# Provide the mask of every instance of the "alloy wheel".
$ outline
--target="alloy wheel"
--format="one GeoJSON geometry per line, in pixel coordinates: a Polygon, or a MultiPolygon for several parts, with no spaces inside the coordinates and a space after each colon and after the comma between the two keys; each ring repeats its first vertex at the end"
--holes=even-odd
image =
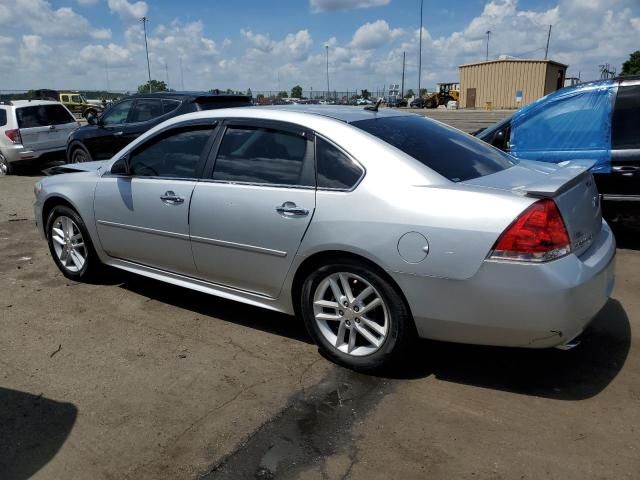
{"type": "Polygon", "coordinates": [[[62,266],[70,272],[75,273],[80,272],[86,263],[87,255],[87,249],[81,232],[76,223],[70,218],[66,216],[59,216],[54,222],[51,231],[51,236],[55,253],[62,266]]]}
{"type": "Polygon", "coordinates": [[[381,348],[385,341],[389,332],[390,320],[389,311],[381,295],[372,285],[359,275],[346,272],[337,272],[328,276],[319,283],[314,293],[313,306],[315,320],[322,335],[334,348],[346,354],[356,356],[363,356],[373,354],[381,348]]]}
{"type": "Polygon", "coordinates": [[[74,151],[72,158],[72,163],[83,163],[87,161],[87,156],[85,152],[81,149],[78,149],[74,151]]]}

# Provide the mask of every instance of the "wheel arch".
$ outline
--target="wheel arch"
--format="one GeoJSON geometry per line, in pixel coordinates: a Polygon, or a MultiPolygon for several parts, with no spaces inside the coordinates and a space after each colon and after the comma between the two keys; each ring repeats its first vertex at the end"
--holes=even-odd
{"type": "Polygon", "coordinates": [[[52,210],[57,206],[63,205],[71,209],[79,215],[80,215],[80,211],[67,199],[61,196],[55,195],[46,199],[43,204],[42,211],[42,223],[46,239],[48,238],[47,225],[48,218],[52,210]]]}
{"type": "Polygon", "coordinates": [[[67,163],[71,163],[71,156],[73,152],[76,148],[80,148],[84,150],[89,155],[89,159],[93,161],[93,158],[87,147],[86,147],[82,141],[78,140],[72,140],[67,146],[66,153],[66,157],[67,163]]]}
{"type": "Polygon", "coordinates": [[[291,290],[291,298],[295,315],[300,317],[301,309],[301,300],[300,295],[302,290],[302,286],[305,280],[313,271],[321,266],[341,260],[348,260],[357,262],[365,265],[373,269],[378,274],[387,281],[403,300],[410,315],[413,319],[409,302],[397,282],[381,267],[377,263],[366,257],[355,253],[342,250],[325,250],[313,254],[306,258],[298,267],[293,278],[291,290]]]}

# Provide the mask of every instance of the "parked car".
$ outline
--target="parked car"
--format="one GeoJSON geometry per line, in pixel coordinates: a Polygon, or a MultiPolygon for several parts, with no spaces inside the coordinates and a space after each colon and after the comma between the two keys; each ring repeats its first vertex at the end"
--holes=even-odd
{"type": "Polygon", "coordinates": [[[100,103],[95,104],[88,101],[79,91],[59,91],[46,89],[34,90],[34,98],[44,100],[57,101],[61,103],[78,118],[86,118],[89,116],[96,116],[103,111],[104,107],[100,103]]]}
{"type": "Polygon", "coordinates": [[[425,108],[425,99],[421,98],[416,98],[410,102],[410,107],[413,108],[425,108]]]}
{"type": "Polygon", "coordinates": [[[517,160],[467,134],[426,118],[391,110],[302,105],[232,109],[194,113],[167,120],[122,149],[112,160],[65,166],[71,173],[47,177],[36,184],[35,219],[57,265],[65,276],[78,281],[97,275],[104,264],[188,288],[280,312],[300,315],[319,348],[336,362],[357,369],[379,368],[403,354],[415,336],[457,342],[537,348],[559,346],[568,349],[605,303],[613,287],[615,240],[601,214],[589,162],[559,165],[517,160]]]}
{"type": "Polygon", "coordinates": [[[16,163],[51,160],[57,157],[64,159],[67,136],[80,126],[69,110],[58,102],[34,100],[16,100],[0,103],[0,175],[7,175],[13,173],[16,163]]]}
{"type": "Polygon", "coordinates": [[[640,131],[640,76],[586,83],[561,89],[525,107],[510,117],[485,130],[475,133],[479,138],[518,158],[556,163],[578,159],[591,159],[596,162],[592,170],[599,191],[609,204],[631,205],[640,206],[640,131]]]}
{"type": "Polygon", "coordinates": [[[407,107],[408,104],[407,99],[401,98],[390,98],[387,102],[387,106],[389,107],[393,107],[397,108],[402,107],[407,107]]]}
{"type": "Polygon", "coordinates": [[[201,92],[160,92],[126,97],[111,106],[99,117],[88,116],[89,124],[77,130],[69,138],[67,144],[67,163],[80,163],[95,160],[108,159],[142,134],[169,118],[187,113],[220,108],[247,106],[252,106],[252,100],[250,96],[230,94],[220,94],[201,92]]]}

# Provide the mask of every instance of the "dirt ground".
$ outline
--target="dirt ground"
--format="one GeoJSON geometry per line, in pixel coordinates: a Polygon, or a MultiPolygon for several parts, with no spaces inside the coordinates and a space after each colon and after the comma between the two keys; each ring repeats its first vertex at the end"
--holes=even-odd
{"type": "Polygon", "coordinates": [[[409,479],[418,478],[531,479],[638,478],[640,464],[640,345],[632,333],[640,328],[640,243],[638,231],[616,225],[620,246],[617,257],[617,282],[613,297],[596,318],[580,346],[572,351],[500,349],[423,341],[409,363],[388,377],[359,375],[335,366],[320,356],[298,320],[115,271],[99,285],[69,282],[58,272],[34,226],[31,208],[36,171],[0,180],[0,479],[189,479],[288,478],[317,479],[409,479]]]}

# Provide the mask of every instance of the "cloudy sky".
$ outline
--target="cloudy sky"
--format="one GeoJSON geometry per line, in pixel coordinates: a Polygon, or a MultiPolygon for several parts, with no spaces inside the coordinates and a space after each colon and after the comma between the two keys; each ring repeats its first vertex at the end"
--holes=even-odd
{"type": "MultiPolygon", "coordinates": [[[[276,0],[0,0],[0,89],[63,88],[132,90],[147,79],[141,16],[147,16],[152,77],[168,81],[172,88],[198,89],[225,88],[261,90],[289,89],[296,84],[316,90],[326,90],[325,45],[329,45],[331,90],[374,89],[401,79],[402,51],[406,52],[406,86],[416,88],[417,78],[420,0],[276,0]]],[[[629,53],[640,48],[640,0],[425,0],[423,40],[422,85],[431,87],[440,81],[458,81],[457,64],[485,59],[486,31],[491,29],[490,58],[503,54],[526,58],[543,58],[548,25],[553,25],[549,58],[569,64],[569,74],[588,79],[599,78],[598,65],[606,62],[618,69],[629,53]]]]}

